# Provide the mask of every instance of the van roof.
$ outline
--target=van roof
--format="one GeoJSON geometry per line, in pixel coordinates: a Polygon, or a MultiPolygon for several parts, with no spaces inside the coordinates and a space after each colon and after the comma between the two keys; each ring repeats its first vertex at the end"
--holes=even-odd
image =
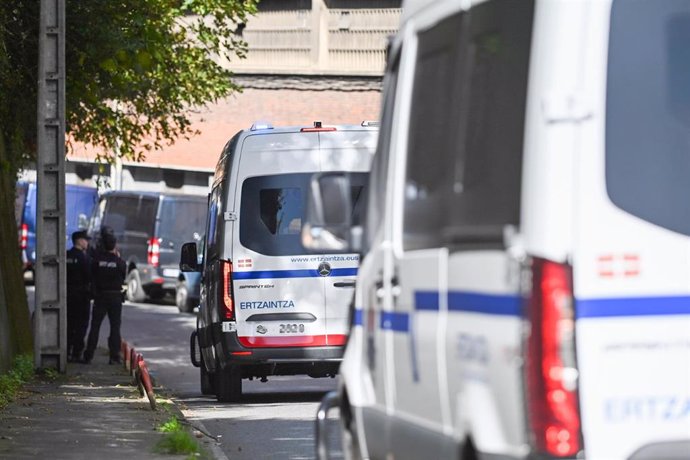
{"type": "Polygon", "coordinates": [[[361,124],[336,124],[334,125],[323,122],[315,122],[311,125],[294,126],[278,127],[274,127],[268,123],[255,123],[251,128],[239,131],[245,135],[252,134],[272,134],[299,133],[304,131],[317,132],[319,128],[315,124],[320,123],[320,127],[323,132],[336,131],[374,131],[378,130],[378,126],[366,121],[361,124]]]}
{"type": "Polygon", "coordinates": [[[402,7],[401,24],[404,24],[409,18],[413,16],[418,12],[430,4],[434,2],[434,0],[403,0],[402,7]]]}
{"type": "Polygon", "coordinates": [[[136,196],[161,197],[182,198],[194,200],[206,200],[206,196],[202,195],[194,195],[179,193],[160,192],[150,191],[142,191],[120,190],[111,190],[102,193],[102,196],[136,196]]]}

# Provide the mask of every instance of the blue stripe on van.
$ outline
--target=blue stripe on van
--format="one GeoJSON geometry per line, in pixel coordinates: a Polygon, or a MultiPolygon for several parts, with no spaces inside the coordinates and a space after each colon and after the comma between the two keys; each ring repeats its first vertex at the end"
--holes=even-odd
{"type": "Polygon", "coordinates": [[[438,311],[440,308],[440,293],[433,291],[415,291],[414,296],[415,310],[430,311],[438,311]]]}
{"type": "MultiPolygon", "coordinates": [[[[234,280],[265,279],[298,278],[321,277],[316,269],[307,269],[305,270],[279,270],[257,271],[243,271],[233,272],[232,276],[234,280]]],[[[358,269],[356,268],[333,268],[329,276],[331,277],[336,276],[356,276],[358,269]]]]}
{"type": "MultiPolygon", "coordinates": [[[[481,294],[468,292],[454,291],[448,292],[448,307],[449,311],[457,311],[509,316],[520,316],[522,311],[522,299],[518,296],[481,294]]],[[[417,291],[414,293],[415,301],[415,310],[420,311],[438,311],[440,307],[440,293],[432,291],[417,291]]]]}
{"type": "Polygon", "coordinates": [[[355,326],[359,325],[359,326],[363,325],[363,311],[361,308],[357,308],[354,310],[353,325],[355,325],[355,326]]]}
{"type": "MultiPolygon", "coordinates": [[[[620,298],[598,299],[576,299],[576,319],[589,318],[651,316],[680,315],[690,315],[690,296],[668,297],[620,298]]],[[[448,305],[449,311],[482,313],[486,314],[518,317],[522,315],[522,298],[518,296],[481,294],[455,291],[451,291],[448,295],[448,305]]],[[[412,312],[380,312],[380,329],[406,333],[410,331],[410,323],[412,312]]],[[[416,311],[438,311],[440,307],[440,293],[432,291],[418,291],[414,293],[416,311]]],[[[364,310],[357,309],[354,321],[356,325],[362,325],[364,310]]]]}
{"type": "Polygon", "coordinates": [[[379,328],[386,330],[390,330],[398,332],[409,332],[409,323],[410,319],[409,314],[405,313],[398,312],[394,312],[382,311],[380,317],[380,323],[379,328]]]}
{"type": "Polygon", "coordinates": [[[457,311],[479,313],[507,316],[520,316],[522,313],[522,298],[514,295],[497,295],[481,294],[466,292],[451,291],[448,295],[448,307],[449,311],[457,311]]]}
{"type": "Polygon", "coordinates": [[[615,317],[628,316],[650,316],[673,315],[686,315],[690,314],[690,296],[678,296],[674,297],[652,297],[634,298],[576,299],[576,319],[589,318],[615,317]]]}

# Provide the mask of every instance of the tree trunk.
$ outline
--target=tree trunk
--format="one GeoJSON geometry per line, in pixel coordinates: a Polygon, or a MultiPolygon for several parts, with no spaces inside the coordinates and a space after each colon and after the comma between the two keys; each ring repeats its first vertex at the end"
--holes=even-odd
{"type": "Polygon", "coordinates": [[[16,183],[16,172],[10,166],[5,150],[4,140],[0,135],[0,373],[5,372],[10,366],[14,357],[18,354],[33,353],[33,334],[22,273],[14,206],[16,183]]]}

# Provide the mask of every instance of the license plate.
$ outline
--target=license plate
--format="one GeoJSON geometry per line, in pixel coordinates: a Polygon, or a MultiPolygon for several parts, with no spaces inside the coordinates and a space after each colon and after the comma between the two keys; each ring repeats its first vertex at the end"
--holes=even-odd
{"type": "Polygon", "coordinates": [[[179,269],[175,269],[168,268],[164,269],[163,270],[163,276],[166,277],[176,277],[180,274],[179,269]]]}
{"type": "Polygon", "coordinates": [[[298,323],[286,323],[280,324],[278,330],[279,334],[303,334],[305,331],[305,325],[298,323]]]}

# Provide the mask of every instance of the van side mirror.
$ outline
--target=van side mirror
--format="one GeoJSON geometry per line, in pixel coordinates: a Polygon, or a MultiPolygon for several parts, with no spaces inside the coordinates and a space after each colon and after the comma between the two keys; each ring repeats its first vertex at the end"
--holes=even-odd
{"type": "Polygon", "coordinates": [[[182,244],[181,251],[179,267],[182,272],[200,272],[200,267],[198,262],[196,242],[190,242],[182,244]]]}
{"type": "Polygon", "coordinates": [[[351,244],[352,235],[358,233],[352,229],[352,209],[351,182],[349,176],[344,173],[322,173],[313,175],[307,199],[307,212],[301,235],[303,247],[313,251],[348,252],[354,251],[351,244]]]}
{"type": "Polygon", "coordinates": [[[78,216],[78,228],[80,229],[84,229],[88,228],[89,225],[89,221],[86,215],[82,213],[81,212],[78,216]]]}

